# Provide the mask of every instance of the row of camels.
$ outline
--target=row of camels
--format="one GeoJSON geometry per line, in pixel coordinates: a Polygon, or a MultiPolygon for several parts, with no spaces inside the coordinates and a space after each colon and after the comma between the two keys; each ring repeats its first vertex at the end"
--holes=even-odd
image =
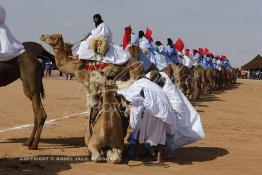
{"type": "MultiPolygon", "coordinates": [[[[115,163],[120,163],[123,150],[124,138],[128,125],[128,113],[129,107],[126,101],[117,95],[116,90],[124,84],[120,82],[126,82],[125,86],[133,82],[143,75],[157,67],[151,66],[149,70],[145,71],[138,57],[140,49],[137,45],[130,46],[126,49],[130,52],[131,59],[123,65],[117,65],[109,64],[104,69],[100,69],[93,71],[83,69],[79,71],[78,65],[73,63],[75,61],[71,58],[73,45],[65,43],[61,34],[54,34],[52,35],[41,35],[39,39],[50,45],[53,49],[55,62],[58,68],[61,72],[74,75],[80,83],[82,83],[86,90],[87,102],[86,108],[87,112],[87,123],[85,134],[85,142],[88,149],[88,153],[93,161],[97,161],[105,157],[115,163]],[[108,149],[103,152],[104,148],[108,149]]],[[[4,62],[0,62],[0,86],[5,86],[21,78],[25,95],[32,101],[34,116],[34,125],[32,133],[27,141],[24,145],[29,147],[29,149],[38,149],[38,145],[43,127],[47,116],[41,101],[44,96],[44,92],[40,64],[33,53],[33,47],[11,61],[4,62]]],[[[183,65],[178,65],[174,64],[167,67],[163,70],[190,99],[199,99],[201,94],[208,93],[220,88],[231,88],[232,84],[236,82],[236,71],[233,69],[226,69],[222,68],[222,71],[206,70],[199,66],[194,67],[190,69],[183,65]]],[[[100,63],[90,60],[88,64],[96,65],[100,63]]]]}

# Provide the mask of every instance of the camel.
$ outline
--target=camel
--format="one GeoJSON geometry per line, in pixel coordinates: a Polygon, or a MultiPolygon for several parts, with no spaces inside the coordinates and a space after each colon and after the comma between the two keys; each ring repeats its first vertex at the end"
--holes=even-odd
{"type": "MultiPolygon", "coordinates": [[[[96,98],[94,98],[95,94],[103,87],[103,82],[100,80],[105,76],[114,76],[117,80],[121,80],[126,81],[130,79],[131,76],[134,79],[136,79],[142,75],[144,71],[142,65],[136,64],[138,59],[137,57],[132,57],[131,60],[123,65],[119,65],[109,64],[105,69],[101,70],[97,70],[98,73],[94,73],[94,71],[89,71],[84,69],[82,70],[78,70],[78,65],[73,63],[73,60],[68,53],[64,51],[64,43],[63,38],[61,34],[55,34],[51,35],[41,35],[39,39],[45,42],[52,46],[55,56],[55,61],[58,68],[61,72],[65,73],[74,74],[78,81],[82,83],[86,89],[87,95],[87,113],[90,114],[91,108],[97,103],[96,98]],[[130,69],[136,66],[135,69],[130,69]],[[130,65],[134,63],[135,65],[130,65]]],[[[97,64],[100,62],[93,61],[89,61],[88,65],[89,64],[97,64]]],[[[130,50],[137,50],[135,45],[128,48],[130,50]]]]}
{"type": "Polygon", "coordinates": [[[199,100],[200,98],[201,92],[202,94],[202,90],[205,85],[207,80],[206,81],[206,76],[203,75],[205,75],[204,68],[203,68],[200,65],[192,67],[193,76],[192,79],[193,93],[193,97],[195,100],[199,100]]]}
{"type": "Polygon", "coordinates": [[[236,68],[232,68],[233,70],[233,84],[237,83],[238,71],[240,71],[236,68]]]}
{"type": "Polygon", "coordinates": [[[236,76],[237,78],[236,73],[236,69],[232,68],[230,68],[226,70],[227,82],[229,88],[233,87],[232,86],[232,84],[236,83],[236,76]]]}
{"type": "Polygon", "coordinates": [[[89,140],[85,140],[88,148],[88,155],[91,156],[91,160],[95,162],[99,162],[103,160],[111,161],[113,164],[120,163],[122,159],[122,155],[124,148],[124,133],[122,125],[122,117],[119,111],[116,106],[117,106],[117,98],[116,100],[117,92],[116,94],[117,87],[115,82],[105,80],[105,84],[102,90],[102,94],[98,96],[100,96],[100,106],[99,112],[91,124],[92,128],[92,134],[89,140]]]}
{"type": "MultiPolygon", "coordinates": [[[[40,36],[40,40],[45,42],[52,46],[55,56],[55,61],[58,68],[61,72],[74,74],[78,81],[83,84],[86,90],[87,102],[86,106],[87,114],[87,123],[90,123],[92,119],[92,116],[97,116],[98,111],[99,97],[99,93],[104,86],[104,81],[105,77],[110,79],[119,80],[123,80],[125,81],[131,78],[130,84],[132,81],[132,79],[138,79],[144,72],[142,64],[137,64],[138,56],[138,51],[139,47],[135,45],[128,47],[128,49],[132,56],[131,60],[123,65],[117,65],[109,64],[105,69],[101,70],[92,71],[88,70],[78,70],[78,65],[73,63],[73,60],[69,57],[71,53],[65,50],[65,44],[62,35],[58,34],[52,35],[44,35],[40,36]]],[[[92,136],[92,128],[87,124],[85,135],[85,142],[88,147],[89,140],[92,136]]],[[[93,61],[89,61],[88,65],[89,64],[97,64],[100,62],[93,61]]]]}
{"type": "MultiPolygon", "coordinates": [[[[120,65],[109,64],[106,68],[102,70],[98,70],[99,74],[93,74],[92,71],[82,70],[78,70],[78,65],[73,63],[73,59],[71,58],[69,53],[64,51],[65,44],[63,38],[61,34],[54,34],[52,35],[41,35],[39,39],[45,42],[52,46],[55,56],[55,61],[58,68],[61,72],[74,74],[79,81],[85,86],[89,94],[96,94],[96,93],[102,85],[99,77],[108,76],[112,76],[116,77],[116,80],[126,81],[130,80],[135,80],[145,73],[142,65],[138,61],[139,46],[135,45],[130,46],[127,48],[130,53],[132,57],[126,64],[120,65]],[[93,78],[92,75],[96,75],[93,78]],[[93,81],[92,83],[89,81],[93,81]]],[[[93,97],[88,96],[88,100],[89,104],[87,106],[88,113],[90,114],[90,107],[95,105],[97,103],[93,97]]],[[[169,75],[171,75],[173,72],[170,66],[166,68],[163,71],[169,75]]],[[[88,61],[88,64],[97,64],[100,62],[92,61],[88,61]]]]}
{"type": "MultiPolygon", "coordinates": [[[[87,111],[87,123],[93,122],[92,121],[93,116],[97,116],[99,110],[97,110],[99,105],[99,93],[104,86],[104,78],[111,79],[125,81],[131,80],[126,84],[131,84],[135,80],[145,73],[143,67],[143,65],[138,63],[139,46],[135,45],[130,46],[127,48],[131,55],[131,59],[126,63],[122,65],[117,65],[109,64],[105,69],[101,70],[99,69],[95,71],[85,70],[78,70],[78,65],[73,63],[74,60],[70,57],[69,58],[70,52],[65,52],[65,44],[63,38],[61,34],[56,34],[52,35],[41,35],[39,39],[52,46],[54,52],[56,65],[61,72],[74,74],[78,81],[83,84],[86,89],[87,101],[86,109],[87,111]]],[[[90,125],[86,125],[85,142],[88,147],[89,142],[92,137],[92,133],[93,128],[90,128],[90,125]]],[[[170,66],[163,70],[169,75],[172,74],[172,70],[170,66]]],[[[93,61],[88,61],[87,65],[92,64],[99,64],[99,62],[93,61]]],[[[118,86],[121,87],[121,82],[117,81],[118,86]]]]}
{"type": "Polygon", "coordinates": [[[205,88],[205,93],[209,92],[210,93],[214,90],[215,84],[215,78],[213,74],[213,70],[210,69],[206,69],[205,71],[208,82],[209,87],[208,85],[206,89],[205,88]]]}
{"type": "Polygon", "coordinates": [[[224,88],[228,89],[227,80],[226,70],[224,66],[221,66],[221,71],[219,71],[220,75],[220,77],[221,87],[224,88]]]}
{"type": "Polygon", "coordinates": [[[193,94],[192,85],[192,70],[187,67],[181,64],[177,65],[176,64],[172,64],[171,67],[173,72],[171,80],[175,83],[176,83],[179,89],[188,97],[189,97],[193,94]]]}
{"type": "MultiPolygon", "coordinates": [[[[64,44],[64,53],[65,51],[66,55],[73,56],[73,53],[72,48],[74,45],[70,43],[66,42],[64,44]]],[[[70,73],[66,73],[66,78],[67,80],[71,80],[74,76],[74,74],[70,73]]]]}
{"type": "Polygon", "coordinates": [[[31,135],[28,140],[22,145],[30,147],[28,148],[34,150],[38,149],[38,145],[43,127],[47,116],[45,112],[44,108],[42,104],[41,97],[44,98],[44,89],[42,81],[41,66],[36,57],[28,51],[25,51],[19,56],[9,61],[4,62],[0,62],[0,87],[5,86],[15,81],[19,78],[21,78],[23,86],[23,90],[26,97],[27,97],[32,101],[32,105],[34,114],[34,124],[31,135]]]}
{"type": "Polygon", "coordinates": [[[203,94],[205,92],[207,92],[204,90],[209,89],[210,85],[211,86],[208,79],[206,72],[206,70],[201,66],[199,65],[197,66],[198,68],[201,73],[202,78],[201,89],[201,94],[203,94]]]}

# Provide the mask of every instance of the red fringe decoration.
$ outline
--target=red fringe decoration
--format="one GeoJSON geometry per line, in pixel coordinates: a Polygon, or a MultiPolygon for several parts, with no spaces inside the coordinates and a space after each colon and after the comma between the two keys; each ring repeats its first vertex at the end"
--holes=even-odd
{"type": "Polygon", "coordinates": [[[110,64],[104,63],[98,63],[100,64],[92,65],[88,65],[84,68],[87,70],[92,71],[97,70],[101,70],[108,66],[110,64]]]}

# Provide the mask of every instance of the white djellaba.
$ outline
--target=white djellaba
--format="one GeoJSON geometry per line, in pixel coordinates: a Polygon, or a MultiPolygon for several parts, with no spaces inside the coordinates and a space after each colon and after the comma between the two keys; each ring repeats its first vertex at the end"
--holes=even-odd
{"type": "Polygon", "coordinates": [[[92,38],[97,36],[101,36],[106,37],[109,43],[109,48],[102,60],[102,62],[106,63],[110,63],[118,65],[121,65],[127,62],[131,59],[131,56],[129,52],[121,47],[117,45],[112,43],[112,34],[109,28],[105,23],[102,23],[98,25],[97,28],[91,31],[91,35],[85,40],[81,42],[79,49],[76,54],[80,56],[79,57],[80,59],[89,60],[95,60],[100,61],[101,59],[100,55],[98,55],[90,48],[89,43],[92,38]]]}
{"type": "MultiPolygon", "coordinates": [[[[139,137],[138,139],[139,143],[148,143],[154,146],[161,144],[166,145],[167,150],[173,150],[179,147],[190,144],[205,137],[199,114],[194,108],[189,101],[170,79],[166,74],[161,72],[161,74],[166,80],[165,84],[162,88],[148,79],[144,78],[138,80],[126,89],[117,91],[122,95],[132,104],[130,118],[130,124],[133,130],[137,134],[139,130],[139,137]],[[142,97],[140,92],[143,88],[144,93],[144,97],[142,97]]],[[[150,73],[145,76],[149,77],[150,73]]]]}
{"type": "Polygon", "coordinates": [[[198,140],[203,139],[205,135],[204,132],[199,114],[182,92],[180,91],[172,81],[164,72],[160,72],[161,76],[165,78],[165,85],[163,86],[163,90],[168,97],[170,102],[173,109],[177,114],[178,115],[173,115],[177,117],[174,121],[178,121],[177,122],[175,126],[167,126],[167,147],[169,150],[173,150],[176,148],[190,144],[198,140]]]}
{"type": "Polygon", "coordinates": [[[182,65],[186,66],[191,69],[192,67],[197,65],[196,61],[192,58],[192,55],[188,56],[187,57],[183,51],[183,53],[179,52],[177,53],[182,56],[182,59],[183,60],[179,59],[179,63],[184,64],[182,65]]]}
{"type": "Polygon", "coordinates": [[[24,52],[25,51],[24,48],[23,44],[16,39],[12,34],[6,24],[5,25],[6,12],[3,6],[0,3],[0,62],[7,61],[8,61],[18,56],[24,52]]]}

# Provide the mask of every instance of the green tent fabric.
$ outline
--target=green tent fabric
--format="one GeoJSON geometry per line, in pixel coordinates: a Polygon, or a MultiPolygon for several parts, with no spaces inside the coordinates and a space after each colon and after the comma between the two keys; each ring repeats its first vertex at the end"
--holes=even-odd
{"type": "Polygon", "coordinates": [[[246,70],[247,70],[262,69],[262,57],[259,55],[256,56],[256,57],[246,64],[241,67],[246,70]]]}

